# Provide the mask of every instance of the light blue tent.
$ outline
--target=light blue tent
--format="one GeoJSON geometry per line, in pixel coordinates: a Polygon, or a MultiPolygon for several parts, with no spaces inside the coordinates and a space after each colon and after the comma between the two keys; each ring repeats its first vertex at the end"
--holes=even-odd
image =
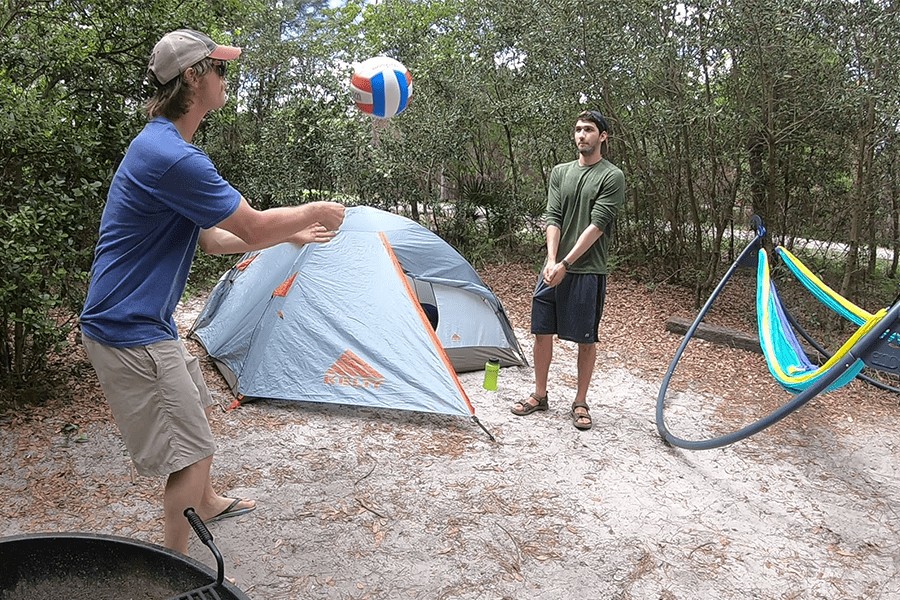
{"type": "Polygon", "coordinates": [[[339,234],[328,244],[301,247],[285,244],[248,254],[218,281],[192,330],[225,377],[236,396],[336,403],[469,416],[475,412],[455,373],[483,369],[486,360],[497,357],[503,366],[528,364],[500,302],[467,261],[437,235],[409,219],[370,207],[349,208],[339,234]]]}

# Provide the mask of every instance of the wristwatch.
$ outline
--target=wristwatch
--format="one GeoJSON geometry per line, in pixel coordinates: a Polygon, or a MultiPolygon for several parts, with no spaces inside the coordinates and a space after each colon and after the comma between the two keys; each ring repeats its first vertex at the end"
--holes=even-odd
{"type": "Polygon", "coordinates": [[[570,269],[570,264],[567,260],[563,259],[559,262],[565,267],[567,271],[570,269]]]}

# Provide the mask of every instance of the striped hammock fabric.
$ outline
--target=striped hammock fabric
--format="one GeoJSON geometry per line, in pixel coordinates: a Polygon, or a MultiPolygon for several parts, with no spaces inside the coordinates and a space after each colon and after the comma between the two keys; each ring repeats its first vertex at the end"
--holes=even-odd
{"type": "Polygon", "coordinates": [[[801,284],[814,295],[821,302],[846,319],[860,326],[871,319],[873,315],[841,296],[817,277],[788,250],[780,246],[775,251],[801,284]]]}
{"type": "MultiPolygon", "coordinates": [[[[769,370],[781,386],[792,392],[800,392],[811,385],[834,365],[845,359],[848,352],[861,337],[875,326],[887,312],[885,308],[874,314],[869,313],[843,298],[826,285],[785,249],[778,247],[777,252],[785,259],[785,263],[806,288],[825,304],[860,327],[827,362],[818,366],[812,363],[806,355],[786,317],[778,294],[770,276],[768,256],[764,249],[759,250],[757,281],[757,313],[760,342],[769,370]]],[[[855,378],[865,366],[861,360],[855,360],[854,364],[840,377],[828,387],[827,391],[837,389],[855,378]]]]}

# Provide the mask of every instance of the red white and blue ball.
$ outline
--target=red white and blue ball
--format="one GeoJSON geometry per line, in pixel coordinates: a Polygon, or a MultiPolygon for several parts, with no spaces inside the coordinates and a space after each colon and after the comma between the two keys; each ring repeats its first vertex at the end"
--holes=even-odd
{"type": "Polygon", "coordinates": [[[375,117],[385,119],[395,116],[407,108],[412,94],[412,77],[410,71],[400,62],[387,56],[377,56],[357,64],[351,77],[350,88],[352,98],[360,110],[375,117]]]}

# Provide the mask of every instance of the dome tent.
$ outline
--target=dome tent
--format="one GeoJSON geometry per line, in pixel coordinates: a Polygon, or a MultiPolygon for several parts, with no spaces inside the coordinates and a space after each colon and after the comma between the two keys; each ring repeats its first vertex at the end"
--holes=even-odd
{"type": "Polygon", "coordinates": [[[205,347],[236,396],[336,403],[420,411],[474,417],[474,411],[455,373],[482,369],[487,359],[498,358],[503,366],[528,365],[499,300],[458,252],[433,232],[407,218],[369,207],[349,207],[338,235],[329,243],[300,247],[287,243],[245,255],[216,285],[190,333],[205,347]]]}

